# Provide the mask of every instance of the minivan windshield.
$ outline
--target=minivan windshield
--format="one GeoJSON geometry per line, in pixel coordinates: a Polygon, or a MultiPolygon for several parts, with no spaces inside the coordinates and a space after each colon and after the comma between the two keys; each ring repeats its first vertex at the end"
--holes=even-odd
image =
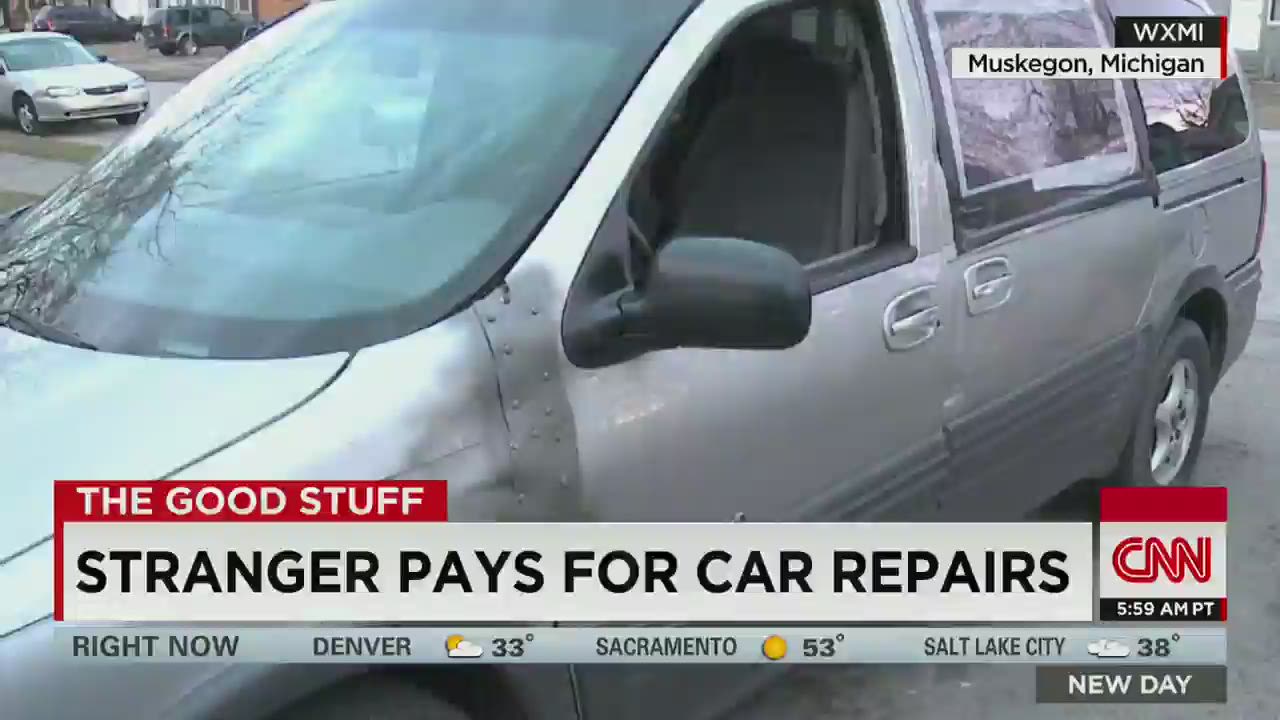
{"type": "Polygon", "coordinates": [[[230,358],[292,357],[355,349],[417,331],[465,305],[519,253],[572,182],[652,58],[694,0],[431,0],[344,0],[316,4],[226,57],[171,99],[141,128],[0,233],[0,320],[8,311],[106,351],[147,355],[230,358]]]}
{"type": "Polygon", "coordinates": [[[0,55],[10,72],[20,72],[80,65],[99,64],[100,60],[93,55],[77,41],[69,37],[54,37],[41,38],[12,41],[0,45],[0,55]]]}

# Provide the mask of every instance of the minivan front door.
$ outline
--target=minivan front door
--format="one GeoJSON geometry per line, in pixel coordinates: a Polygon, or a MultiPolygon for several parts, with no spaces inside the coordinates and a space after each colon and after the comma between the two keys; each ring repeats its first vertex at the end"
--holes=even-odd
{"type": "MultiPolygon", "coordinates": [[[[599,253],[623,258],[628,237],[661,238],[665,233],[739,237],[784,248],[810,268],[814,294],[811,332],[799,346],[777,351],[674,349],[601,368],[562,366],[582,479],[582,513],[593,521],[769,522],[773,521],[926,520],[936,517],[936,495],[947,471],[940,407],[947,393],[950,328],[941,325],[949,300],[938,284],[944,265],[936,231],[911,225],[910,217],[938,188],[905,175],[906,126],[916,147],[931,147],[927,134],[899,111],[918,86],[907,78],[895,92],[894,77],[910,77],[910,60],[891,64],[888,40],[910,41],[898,24],[890,35],[874,3],[810,2],[779,5],[742,1],[743,14],[727,13],[717,28],[703,18],[701,38],[682,37],[667,53],[714,49],[672,109],[595,240],[578,278],[610,277],[599,253]]],[[[714,711],[767,670],[726,664],[657,667],[584,665],[574,667],[585,717],[642,720],[664,713],[693,718],[714,711]]],[[[564,314],[570,318],[582,289],[576,282],[564,314]]],[[[733,2],[703,4],[706,12],[724,13],[733,2]]]]}

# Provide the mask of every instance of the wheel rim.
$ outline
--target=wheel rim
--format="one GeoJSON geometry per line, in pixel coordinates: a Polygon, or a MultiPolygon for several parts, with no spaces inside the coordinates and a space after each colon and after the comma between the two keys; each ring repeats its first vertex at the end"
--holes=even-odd
{"type": "Polygon", "coordinates": [[[1154,434],[1150,464],[1153,481],[1159,485],[1169,485],[1179,475],[1188,457],[1197,428],[1198,416],[1198,380],[1196,368],[1190,360],[1181,357],[1171,368],[1166,380],[1165,390],[1154,410],[1154,434]]]}
{"type": "Polygon", "coordinates": [[[135,33],[134,40],[136,43],[141,44],[145,42],[145,36],[140,32],[135,33]]]}
{"type": "Polygon", "coordinates": [[[35,122],[34,114],[29,105],[24,103],[18,107],[17,113],[19,124],[22,130],[26,133],[30,133],[34,132],[35,122]]]}
{"type": "Polygon", "coordinates": [[[195,41],[188,38],[185,42],[186,54],[190,56],[196,55],[198,51],[198,46],[195,41]]]}

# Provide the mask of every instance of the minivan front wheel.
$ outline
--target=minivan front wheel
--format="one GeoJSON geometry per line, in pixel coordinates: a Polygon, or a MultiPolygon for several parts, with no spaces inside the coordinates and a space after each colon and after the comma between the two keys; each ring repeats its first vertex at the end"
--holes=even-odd
{"type": "Polygon", "coordinates": [[[1187,319],[1179,318],[1162,346],[1149,378],[1138,416],[1117,472],[1117,479],[1124,484],[1165,486],[1189,484],[1202,443],[1208,416],[1210,394],[1213,386],[1213,367],[1208,343],[1199,326],[1187,319]]]}

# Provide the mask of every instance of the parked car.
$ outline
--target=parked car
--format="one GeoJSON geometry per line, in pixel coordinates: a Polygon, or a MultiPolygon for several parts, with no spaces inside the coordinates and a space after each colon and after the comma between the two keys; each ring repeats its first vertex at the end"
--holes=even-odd
{"type": "Polygon", "coordinates": [[[306,9],[306,4],[288,12],[280,17],[268,22],[262,23],[256,23],[246,27],[243,33],[243,41],[247,41],[267,30],[272,28],[306,9]]]}
{"type": "Polygon", "coordinates": [[[1103,45],[1112,15],[1209,14],[1207,7],[1156,0],[1013,2],[1005,0],[593,0],[370,0],[315,4],[180,92],[150,126],[11,223],[0,240],[0,302],[17,320],[0,332],[0,452],[9,481],[0,486],[0,594],[14,610],[0,636],[0,693],[12,718],[67,717],[93,697],[95,717],[374,718],[697,719],[729,708],[780,666],[470,666],[383,673],[379,667],[104,663],[90,673],[66,663],[67,644],[50,622],[52,483],[56,478],[253,479],[448,478],[450,519],[551,522],[1016,519],[1082,477],[1153,486],[1191,482],[1213,392],[1250,337],[1259,291],[1265,167],[1243,77],[1202,81],[998,80],[953,82],[945,60],[951,47],[1103,45]],[[1149,136],[1168,99],[1226,109],[1161,120],[1174,134],[1149,136]],[[1145,152],[1200,124],[1218,129],[1186,151],[1145,152]],[[49,452],[66,438],[76,452],[49,452]]]}
{"type": "Polygon", "coordinates": [[[229,50],[236,48],[244,39],[246,29],[252,26],[252,22],[238,17],[219,7],[184,7],[154,10],[150,13],[142,30],[147,47],[159,50],[164,55],[180,54],[187,56],[197,55],[204,46],[221,46],[229,50]]]}
{"type": "Polygon", "coordinates": [[[45,6],[39,10],[33,19],[33,31],[48,32],[56,32],[69,35],[84,43],[136,41],[141,39],[141,21],[124,19],[109,8],[102,6],[45,6]]]}
{"type": "Polygon", "coordinates": [[[23,133],[37,136],[47,124],[90,119],[113,118],[121,125],[135,125],[149,105],[150,97],[146,82],[133,72],[110,63],[105,56],[95,56],[74,38],[59,33],[36,32],[0,35],[0,115],[14,118],[23,133]]]}

